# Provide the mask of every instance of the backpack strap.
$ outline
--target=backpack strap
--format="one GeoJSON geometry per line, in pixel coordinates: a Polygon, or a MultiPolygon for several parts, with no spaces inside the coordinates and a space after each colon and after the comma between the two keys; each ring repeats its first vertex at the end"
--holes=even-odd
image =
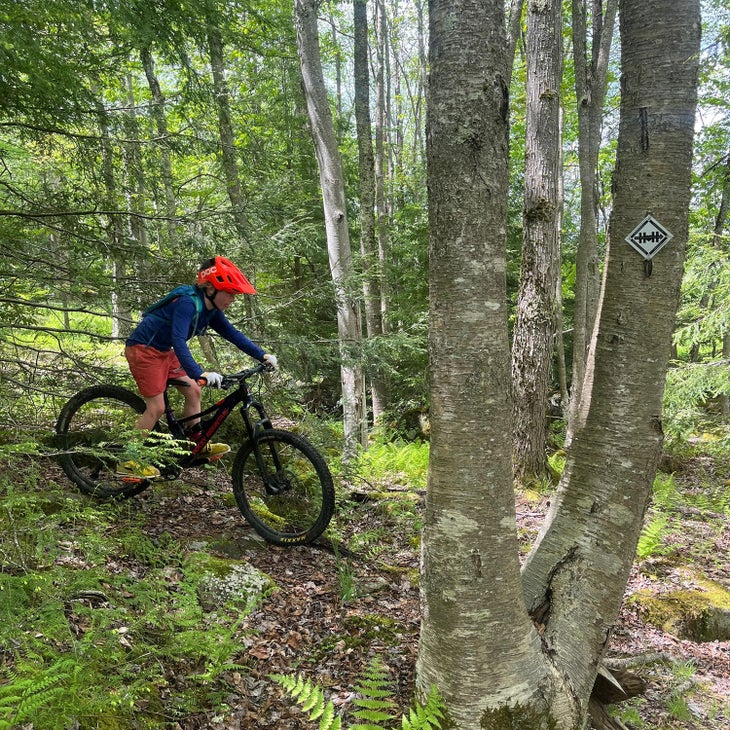
{"type": "Polygon", "coordinates": [[[157,313],[170,303],[182,296],[189,296],[193,301],[195,308],[195,317],[193,321],[193,332],[195,333],[200,315],[202,311],[203,305],[202,299],[198,294],[198,288],[193,285],[181,285],[172,290],[166,295],[148,307],[143,313],[143,317],[150,316],[156,316],[161,319],[166,319],[157,313]]]}

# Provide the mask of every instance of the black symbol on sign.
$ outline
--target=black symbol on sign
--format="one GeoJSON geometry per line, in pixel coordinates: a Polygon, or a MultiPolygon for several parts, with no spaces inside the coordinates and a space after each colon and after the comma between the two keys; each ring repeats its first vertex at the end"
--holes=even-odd
{"type": "Polygon", "coordinates": [[[647,233],[643,232],[639,234],[634,236],[634,240],[640,243],[657,243],[662,241],[665,239],[665,235],[658,231],[654,231],[651,233],[647,233]]]}

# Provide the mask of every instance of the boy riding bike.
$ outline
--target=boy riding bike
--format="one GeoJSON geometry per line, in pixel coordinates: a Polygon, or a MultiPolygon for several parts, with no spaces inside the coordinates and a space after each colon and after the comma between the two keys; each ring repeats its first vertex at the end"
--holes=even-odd
{"type": "MultiPolygon", "coordinates": [[[[151,430],[164,413],[164,395],[168,379],[175,379],[182,382],[177,387],[184,397],[183,417],[200,412],[201,386],[220,387],[223,376],[216,372],[206,371],[195,361],[187,345],[187,341],[211,328],[246,354],[275,368],[277,364],[276,356],[263,350],[230,323],[224,313],[238,294],[256,294],[255,289],[237,267],[228,258],[217,256],[201,264],[195,287],[180,287],[145,312],[142,319],[126,341],[125,357],[147,407],[135,425],[142,430],[151,430]]],[[[117,474],[150,479],[161,475],[156,467],[131,460],[119,464],[117,474]]],[[[202,454],[212,461],[230,451],[230,445],[210,442],[202,454]]],[[[191,429],[190,438],[194,441],[196,424],[191,429]]]]}

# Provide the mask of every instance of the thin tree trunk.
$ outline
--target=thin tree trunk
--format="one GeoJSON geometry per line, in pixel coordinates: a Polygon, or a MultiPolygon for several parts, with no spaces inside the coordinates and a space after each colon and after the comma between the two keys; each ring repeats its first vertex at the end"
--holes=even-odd
{"type": "MultiPolygon", "coordinates": [[[[714,238],[715,242],[718,247],[722,247],[722,237],[725,231],[729,210],[730,212],[730,154],[728,154],[726,160],[724,174],[724,180],[720,205],[717,215],[714,228],[714,238]]],[[[720,401],[721,413],[726,422],[730,416],[730,396],[726,393],[720,394],[720,401]]],[[[722,346],[722,351],[723,359],[730,360],[730,329],[723,335],[722,346]]]]}
{"type": "MultiPolygon", "coordinates": [[[[230,95],[225,76],[223,45],[221,31],[214,17],[208,17],[206,30],[217,113],[221,147],[221,157],[228,197],[231,205],[231,213],[240,245],[246,256],[246,276],[254,286],[256,277],[255,260],[251,254],[248,233],[247,207],[244,193],[240,181],[234,131],[230,108],[230,95]]],[[[245,297],[245,306],[254,330],[260,331],[261,319],[258,315],[256,297],[245,297]]]]}
{"type": "Polygon", "coordinates": [[[383,0],[376,0],[376,37],[377,41],[376,98],[375,106],[376,114],[375,149],[376,211],[376,229],[378,245],[379,265],[382,274],[380,278],[380,296],[382,329],[385,334],[388,329],[387,317],[388,289],[387,265],[388,251],[388,216],[386,192],[388,173],[387,140],[386,141],[388,100],[386,68],[387,64],[387,22],[383,0]]]}
{"type": "Polygon", "coordinates": [[[510,9],[508,18],[507,37],[507,47],[508,69],[506,83],[509,89],[514,65],[514,58],[516,53],[517,45],[521,35],[522,29],[522,15],[525,0],[510,0],[510,9]]]}
{"type": "Polygon", "coordinates": [[[316,8],[316,0],[294,0],[298,51],[309,118],[320,175],[330,268],[335,291],[341,361],[341,374],[344,432],[343,458],[346,462],[355,456],[358,446],[365,441],[365,412],[363,398],[364,390],[361,360],[362,337],[357,304],[352,289],[354,269],[349,237],[342,163],[337,145],[331,113],[327,99],[321,63],[316,8]]]}
{"type": "Polygon", "coordinates": [[[152,97],[151,114],[154,120],[157,133],[161,175],[164,192],[165,208],[168,242],[171,249],[180,263],[182,258],[182,253],[179,249],[179,228],[177,218],[177,202],[174,187],[171,156],[169,149],[169,134],[165,104],[165,98],[155,71],[154,61],[150,46],[145,46],[140,51],[140,56],[152,97]]]}
{"type": "MultiPolygon", "coordinates": [[[[363,289],[367,337],[373,341],[383,335],[380,296],[380,264],[375,234],[375,172],[370,111],[367,4],[365,0],[354,0],[354,67],[355,109],[358,143],[360,190],[360,245],[363,264],[363,289]]],[[[378,362],[369,362],[368,367],[370,375],[373,422],[377,422],[383,414],[387,405],[387,391],[385,382],[381,375],[382,369],[378,362]]]]}
{"type": "Polygon", "coordinates": [[[579,171],[581,187],[580,224],[576,261],[572,370],[566,445],[570,444],[577,414],[580,409],[588,348],[596,317],[600,284],[600,267],[598,247],[598,163],[603,105],[605,100],[610,49],[612,43],[618,0],[607,0],[604,14],[601,0],[593,0],[592,13],[593,25],[590,62],[587,55],[586,40],[587,28],[585,0],[572,0],[573,48],[579,134],[579,171]]]}
{"type": "MultiPolygon", "coordinates": [[[[126,179],[125,194],[128,212],[127,221],[128,240],[132,244],[125,260],[125,272],[134,271],[139,255],[144,255],[147,250],[147,230],[145,220],[143,216],[146,193],[143,167],[141,158],[139,125],[136,114],[136,104],[133,79],[131,75],[126,75],[126,88],[129,110],[124,114],[125,140],[123,150],[126,179]]],[[[127,297],[126,312],[129,322],[127,326],[131,329],[132,323],[132,297],[127,297]]],[[[135,293],[134,309],[139,310],[141,306],[135,293]]]]}
{"type": "Polygon", "coordinates": [[[522,256],[519,290],[512,348],[513,404],[514,431],[513,456],[515,478],[523,482],[544,478],[548,475],[546,448],[546,415],[557,320],[556,307],[557,283],[560,277],[561,165],[560,142],[560,87],[562,72],[562,9],[560,0],[527,0],[527,103],[525,185],[522,256]]]}
{"type": "MultiPolygon", "coordinates": [[[[247,250],[248,227],[245,196],[240,182],[233,126],[230,108],[230,95],[225,77],[223,46],[220,28],[213,19],[209,19],[207,27],[207,36],[211,66],[221,145],[221,157],[228,195],[232,208],[232,214],[239,241],[247,250]]],[[[246,272],[247,278],[255,279],[251,263],[246,272]]]]}
{"type": "Polygon", "coordinates": [[[104,188],[105,208],[109,212],[107,216],[106,231],[111,261],[111,274],[112,278],[111,297],[112,319],[112,337],[123,338],[131,331],[132,318],[122,290],[126,277],[125,258],[123,248],[124,237],[122,220],[120,214],[114,211],[118,210],[117,195],[117,188],[114,167],[114,154],[106,111],[99,101],[97,108],[97,116],[101,131],[102,177],[104,188]]]}

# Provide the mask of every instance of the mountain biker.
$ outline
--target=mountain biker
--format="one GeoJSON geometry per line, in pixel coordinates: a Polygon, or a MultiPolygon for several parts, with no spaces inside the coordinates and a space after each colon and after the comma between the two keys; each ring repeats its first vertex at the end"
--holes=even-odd
{"type": "MultiPolygon", "coordinates": [[[[145,312],[142,319],[126,341],[125,354],[132,374],[147,407],[135,425],[142,430],[151,430],[164,412],[164,393],[169,378],[182,381],[178,389],[184,397],[183,417],[190,416],[200,412],[201,386],[218,387],[222,384],[222,374],[205,370],[194,360],[186,341],[211,328],[246,354],[275,368],[277,364],[277,356],[266,352],[231,324],[224,313],[239,294],[257,294],[255,289],[233,262],[221,255],[203,262],[199,270],[195,287],[183,287],[173,292],[145,312]]],[[[161,474],[156,467],[128,460],[118,466],[117,473],[134,477],[155,478],[161,474]]],[[[230,451],[230,446],[222,443],[208,443],[200,455],[212,460],[219,458],[230,451]]],[[[196,441],[196,430],[200,424],[193,424],[189,438],[196,441]]]]}

